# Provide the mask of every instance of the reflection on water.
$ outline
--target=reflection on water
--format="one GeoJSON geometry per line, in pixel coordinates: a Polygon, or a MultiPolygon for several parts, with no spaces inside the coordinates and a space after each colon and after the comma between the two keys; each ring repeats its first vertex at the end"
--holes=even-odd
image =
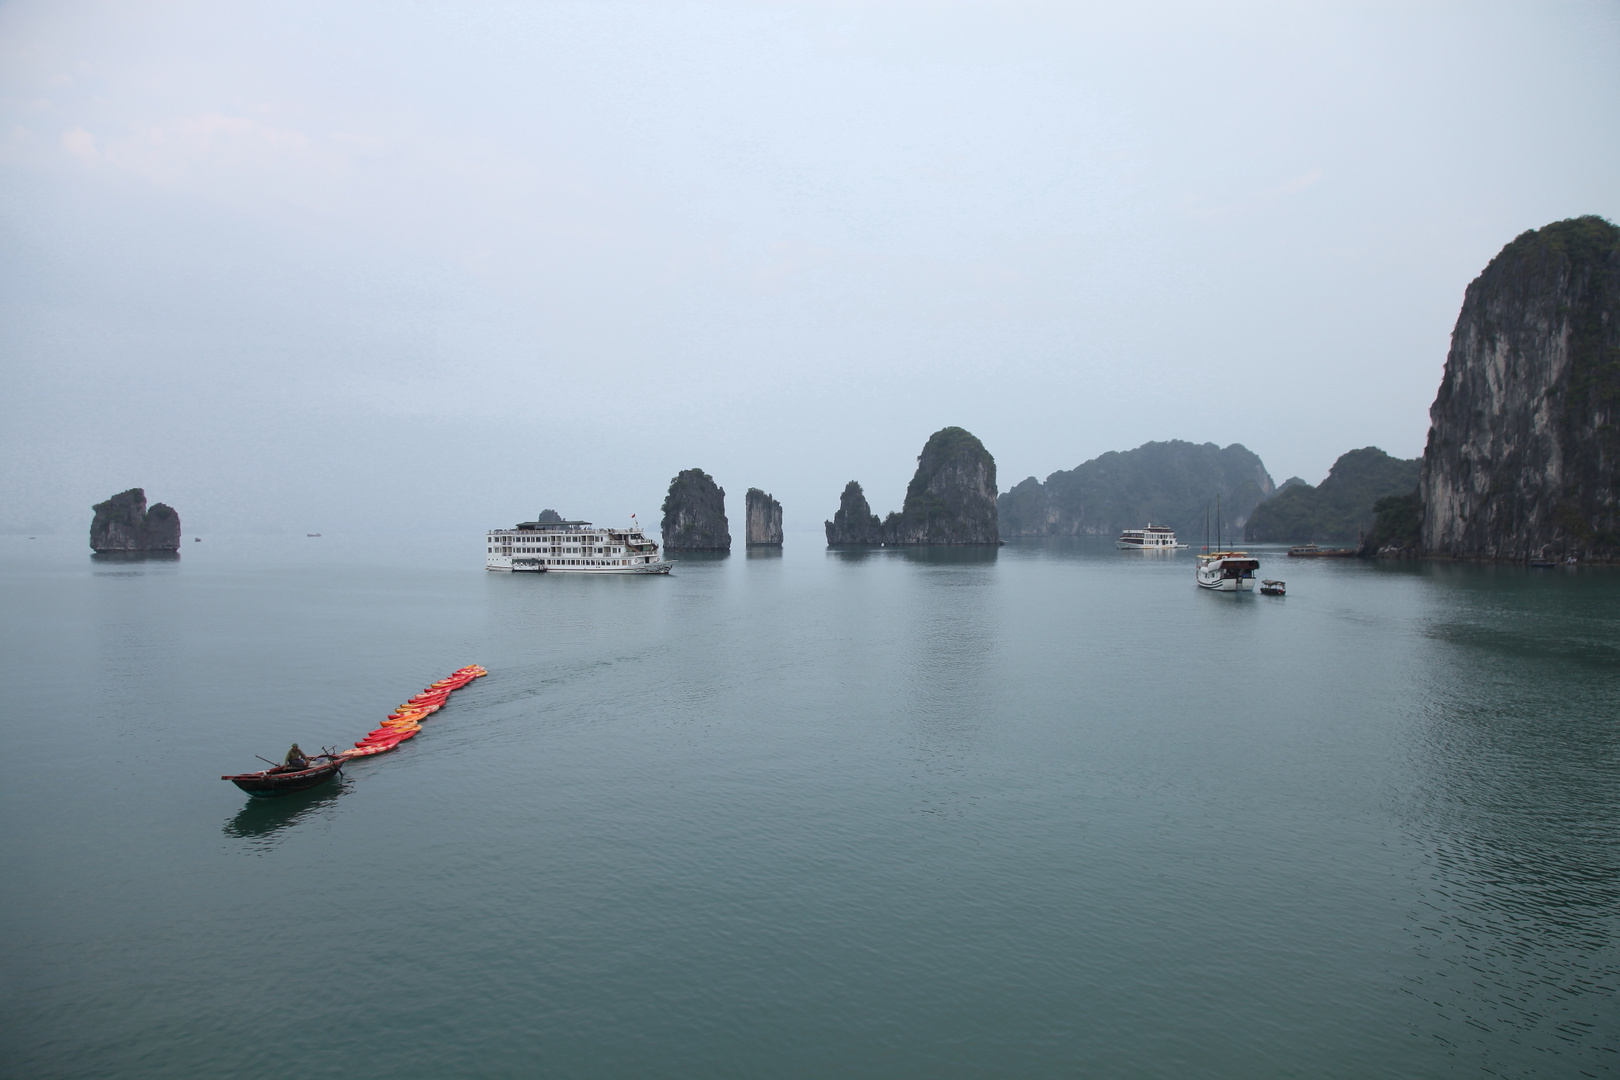
{"type": "Polygon", "coordinates": [[[999,551],[999,545],[979,545],[917,546],[907,545],[894,548],[907,562],[936,565],[986,565],[996,563],[999,551]]]}
{"type": "Polygon", "coordinates": [[[826,549],[827,556],[838,561],[856,563],[879,557],[897,557],[911,563],[942,565],[985,565],[995,563],[1000,549],[998,545],[937,545],[832,546],[826,549]]]}
{"type": "Polygon", "coordinates": [[[102,553],[96,552],[90,556],[96,575],[100,577],[136,577],[145,571],[141,567],[156,564],[178,564],[180,560],[179,552],[116,552],[102,553]]]}
{"type": "MultiPolygon", "coordinates": [[[[1587,582],[1577,591],[1523,569],[1426,567],[1424,577],[1444,583],[1446,604],[1436,606],[1425,633],[1442,649],[1443,662],[1426,667],[1412,755],[1420,774],[1406,801],[1407,830],[1423,851],[1427,870],[1408,924],[1426,971],[1410,979],[1405,991],[1444,1015],[1460,1015],[1477,1038],[1452,1043],[1456,1053],[1483,1067],[1490,1063],[1491,1035],[1506,1036],[1559,1063],[1560,1073],[1598,1075],[1615,1067],[1614,1000],[1620,969],[1613,934],[1620,908],[1620,733],[1614,687],[1620,628],[1615,582],[1587,582]]],[[[1428,1025],[1414,1017],[1414,1031],[1428,1025]]]]}
{"type": "Polygon", "coordinates": [[[329,817],[336,809],[337,800],[348,790],[350,780],[340,775],[337,779],[307,790],[276,798],[266,799],[247,797],[248,801],[222,828],[225,836],[249,841],[248,849],[260,854],[273,848],[282,833],[301,822],[320,817],[329,817]]]}
{"type": "Polygon", "coordinates": [[[747,559],[771,559],[778,560],[782,558],[783,550],[781,545],[772,545],[768,546],[754,546],[745,548],[747,559]]]}
{"type": "Polygon", "coordinates": [[[134,551],[132,552],[92,552],[91,559],[96,563],[180,562],[180,555],[178,551],[134,551]]]}
{"type": "Polygon", "coordinates": [[[76,548],[56,566],[0,568],[0,658],[9,692],[0,733],[27,764],[2,786],[0,965],[7,973],[7,1075],[218,1076],[249,1072],[271,1042],[287,1070],[368,1080],[481,1074],[675,1075],[1371,1077],[1615,1075],[1620,898],[1620,573],[1549,573],[1260,557],[1292,586],[1288,604],[1200,593],[1189,563],[1081,537],[976,548],[826,548],[790,542],[777,564],[695,552],[657,586],[625,575],[491,575],[458,548],[398,559],[412,572],[378,579],[368,549],[320,546],[333,560],[265,566],[255,552],[212,549],[207,567],[89,566],[76,548]],[[361,778],[263,802],[177,759],[219,759],[298,738],[334,738],[411,686],[470,659],[492,671],[404,751],[361,778]],[[313,980],[244,977],[284,939],[350,958],[313,980]],[[135,801],[156,774],[174,779],[165,798],[135,801]],[[411,927],[371,937],[355,952],[356,927],[411,927]],[[340,858],[341,876],[310,872],[340,858]]]}
{"type": "Polygon", "coordinates": [[[666,549],[665,554],[666,558],[677,563],[705,563],[720,562],[729,558],[730,552],[726,551],[672,550],[666,549]]]}

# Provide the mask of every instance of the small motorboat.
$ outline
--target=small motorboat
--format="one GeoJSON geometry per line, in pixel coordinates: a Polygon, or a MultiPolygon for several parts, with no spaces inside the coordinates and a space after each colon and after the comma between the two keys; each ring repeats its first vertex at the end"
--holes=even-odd
{"type": "Polygon", "coordinates": [[[1280,580],[1264,579],[1261,582],[1260,592],[1264,595],[1284,596],[1286,589],[1286,583],[1280,580]]]}
{"type": "Polygon", "coordinates": [[[258,798],[278,797],[311,788],[340,775],[344,762],[342,757],[324,753],[307,759],[309,764],[303,769],[292,769],[285,765],[277,765],[262,771],[244,774],[224,775],[221,779],[230,781],[251,796],[258,798]]]}

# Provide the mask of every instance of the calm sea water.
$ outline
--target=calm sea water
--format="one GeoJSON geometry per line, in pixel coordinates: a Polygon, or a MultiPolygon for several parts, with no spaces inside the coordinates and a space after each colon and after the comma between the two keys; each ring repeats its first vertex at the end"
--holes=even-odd
{"type": "Polygon", "coordinates": [[[1265,572],[1289,579],[1286,599],[1199,593],[1188,560],[1072,543],[970,551],[831,553],[798,536],[779,557],[684,558],[669,579],[490,575],[470,542],[421,540],[378,557],[362,538],[207,538],[176,562],[94,563],[74,539],[0,539],[0,664],[5,675],[0,1069],[7,1077],[1073,1077],[1613,1076],[1620,1061],[1620,573],[1267,560],[1265,572]],[[219,779],[289,745],[348,744],[425,683],[471,661],[490,668],[399,751],[351,766],[341,786],[258,804],[219,779]]]}

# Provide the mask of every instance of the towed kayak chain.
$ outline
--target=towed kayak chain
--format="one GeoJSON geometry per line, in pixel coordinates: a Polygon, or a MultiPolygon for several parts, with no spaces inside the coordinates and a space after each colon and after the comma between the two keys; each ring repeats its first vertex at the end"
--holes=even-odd
{"type": "Polygon", "coordinates": [[[383,724],[349,749],[336,753],[326,751],[297,768],[271,762],[271,768],[254,773],[221,776],[256,798],[272,798],[313,787],[340,775],[344,764],[357,758],[386,752],[421,731],[421,721],[444,706],[452,692],[487,674],[482,666],[470,665],[435,683],[396,709],[383,724]]]}
{"type": "Polygon", "coordinates": [[[487,670],[478,665],[471,665],[458,670],[445,679],[435,682],[392,712],[379,728],[375,729],[352,747],[335,756],[345,760],[382,753],[391,750],[421,730],[421,721],[444,706],[452,692],[465,686],[474,679],[488,674],[487,670]]]}

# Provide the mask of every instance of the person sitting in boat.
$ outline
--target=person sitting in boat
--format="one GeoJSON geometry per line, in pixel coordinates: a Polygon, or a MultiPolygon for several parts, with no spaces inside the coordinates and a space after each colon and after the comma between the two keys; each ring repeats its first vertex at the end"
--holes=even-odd
{"type": "Polygon", "coordinates": [[[283,765],[290,770],[301,770],[309,767],[309,761],[296,742],[294,742],[288,752],[283,765]]]}

